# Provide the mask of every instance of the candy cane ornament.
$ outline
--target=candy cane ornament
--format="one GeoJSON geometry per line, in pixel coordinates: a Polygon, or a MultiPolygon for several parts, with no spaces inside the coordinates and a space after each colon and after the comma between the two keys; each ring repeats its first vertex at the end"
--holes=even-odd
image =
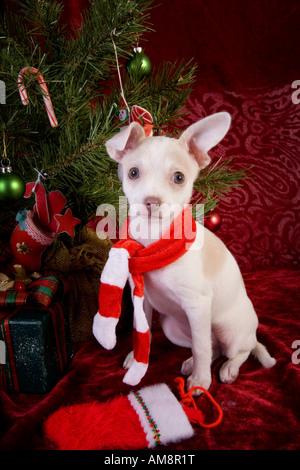
{"type": "Polygon", "coordinates": [[[32,67],[24,67],[18,75],[17,81],[20,95],[21,99],[23,105],[28,105],[29,103],[27,92],[24,83],[24,75],[29,71],[37,75],[37,79],[41,88],[44,102],[49,119],[50,123],[52,127],[57,127],[58,123],[53,107],[48,89],[43,76],[36,68],[32,67]]]}

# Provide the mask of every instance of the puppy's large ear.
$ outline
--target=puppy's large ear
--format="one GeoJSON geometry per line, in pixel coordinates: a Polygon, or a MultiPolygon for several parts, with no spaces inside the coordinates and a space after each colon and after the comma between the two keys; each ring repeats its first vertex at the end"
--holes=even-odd
{"type": "Polygon", "coordinates": [[[211,160],[207,153],[212,148],[220,142],[226,134],[229,129],[231,121],[230,115],[226,112],[220,112],[205,118],[191,125],[184,131],[179,140],[187,147],[188,151],[196,160],[201,170],[209,164],[211,160]]]}
{"type": "Polygon", "coordinates": [[[134,122],[127,126],[121,129],[119,133],[114,136],[106,142],[106,148],[109,155],[112,159],[120,162],[123,157],[127,151],[132,149],[138,145],[145,137],[144,128],[136,122],[134,122]]]}

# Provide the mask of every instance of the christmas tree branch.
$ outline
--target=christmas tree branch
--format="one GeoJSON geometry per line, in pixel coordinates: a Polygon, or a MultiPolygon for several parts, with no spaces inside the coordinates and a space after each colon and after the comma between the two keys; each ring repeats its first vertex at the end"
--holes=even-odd
{"type": "Polygon", "coordinates": [[[252,176],[250,172],[252,166],[247,168],[236,170],[232,163],[232,158],[222,162],[220,157],[217,161],[211,164],[200,172],[199,176],[195,182],[194,187],[197,195],[194,199],[194,205],[199,204],[204,204],[204,212],[206,213],[214,209],[217,205],[221,197],[224,197],[234,189],[241,186],[243,180],[251,178],[252,176]]]}
{"type": "MultiPolygon", "coordinates": [[[[98,205],[105,202],[116,204],[121,193],[121,185],[117,175],[117,165],[107,156],[104,142],[119,130],[113,111],[113,103],[120,105],[121,99],[112,33],[120,61],[124,91],[129,106],[137,105],[145,108],[153,115],[154,133],[163,129],[176,134],[178,119],[184,115],[184,104],[193,87],[196,67],[193,62],[165,63],[152,70],[152,75],[147,78],[127,74],[124,65],[143,33],[150,30],[149,13],[151,1],[137,0],[93,0],[83,13],[81,23],[71,31],[63,21],[63,2],[44,0],[11,0],[12,8],[6,8],[0,24],[0,65],[6,88],[6,106],[1,105],[0,122],[0,151],[3,146],[3,130],[6,136],[7,153],[14,171],[22,176],[26,183],[36,179],[35,168],[48,174],[48,178],[42,183],[47,191],[58,189],[64,194],[75,216],[86,222],[95,212],[98,205]],[[51,128],[43,100],[43,93],[33,73],[23,78],[30,104],[22,106],[17,84],[18,73],[25,67],[35,67],[43,76],[47,85],[59,126],[51,128]]],[[[220,164],[202,171],[195,185],[207,207],[214,205],[220,197],[238,185],[243,175],[227,165],[220,164]]],[[[0,222],[10,216],[14,218],[20,208],[33,206],[34,201],[22,199],[8,204],[0,201],[0,222]]]]}
{"type": "Polygon", "coordinates": [[[195,74],[197,66],[191,60],[186,63],[182,62],[166,63],[162,64],[156,71],[155,68],[149,80],[140,80],[138,76],[132,76],[126,81],[124,89],[127,100],[131,105],[136,104],[139,96],[139,105],[146,108],[152,114],[154,122],[154,128],[158,130],[169,127],[172,122],[176,121],[185,114],[183,106],[192,89],[195,79],[195,74]]]}

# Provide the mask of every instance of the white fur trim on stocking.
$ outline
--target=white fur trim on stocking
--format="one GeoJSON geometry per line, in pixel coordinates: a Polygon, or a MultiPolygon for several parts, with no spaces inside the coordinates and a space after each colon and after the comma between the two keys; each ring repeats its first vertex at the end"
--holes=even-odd
{"type": "Polygon", "coordinates": [[[152,448],[156,445],[155,434],[153,431],[153,422],[151,428],[148,417],[150,416],[157,426],[156,428],[160,434],[159,438],[162,445],[178,442],[182,439],[192,437],[194,433],[193,429],[179,402],[166,384],[158,384],[153,386],[143,388],[138,392],[144,403],[147,409],[144,409],[136,396],[136,392],[131,392],[128,396],[129,401],[139,417],[141,425],[146,435],[147,440],[149,443],[148,447],[152,448]]]}

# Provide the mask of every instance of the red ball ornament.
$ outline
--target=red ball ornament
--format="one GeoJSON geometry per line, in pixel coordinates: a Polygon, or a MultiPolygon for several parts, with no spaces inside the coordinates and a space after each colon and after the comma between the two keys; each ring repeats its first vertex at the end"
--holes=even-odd
{"type": "Polygon", "coordinates": [[[204,226],[208,229],[213,232],[215,232],[220,229],[221,225],[221,218],[218,214],[214,214],[206,218],[205,219],[204,226]]]}
{"type": "Polygon", "coordinates": [[[25,292],[26,290],[26,284],[22,281],[15,281],[13,285],[13,289],[16,291],[21,292],[25,292]]]}

